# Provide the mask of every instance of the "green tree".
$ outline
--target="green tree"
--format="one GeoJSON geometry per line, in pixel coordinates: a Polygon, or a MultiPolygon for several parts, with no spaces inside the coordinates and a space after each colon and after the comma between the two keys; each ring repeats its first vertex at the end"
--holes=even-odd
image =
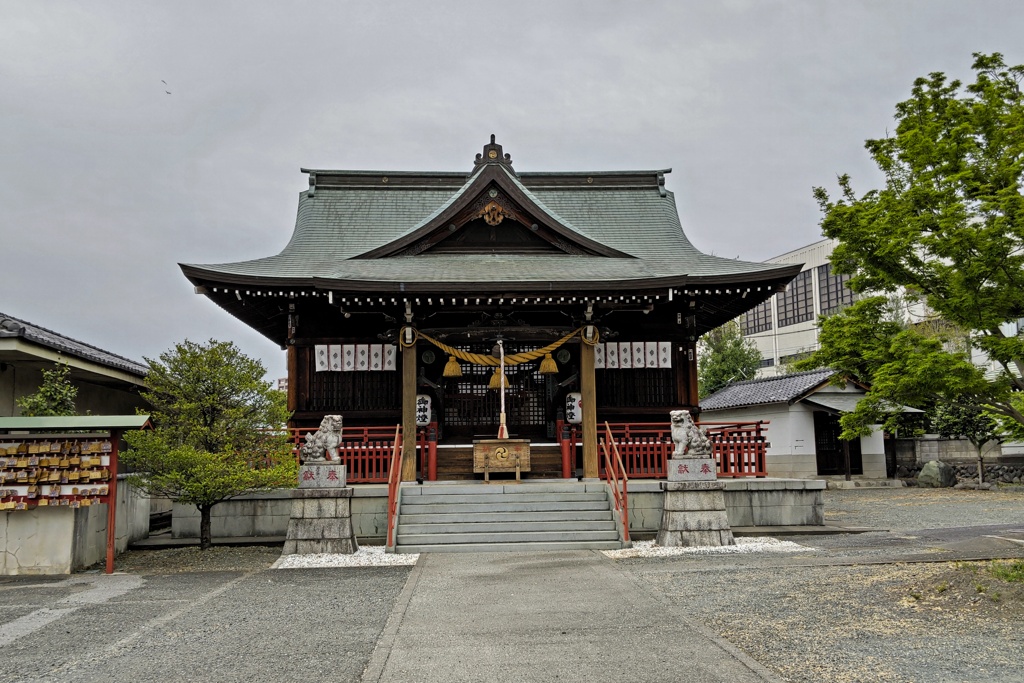
{"type": "Polygon", "coordinates": [[[1002,438],[999,424],[978,405],[964,405],[953,403],[945,403],[937,406],[932,417],[932,425],[938,434],[946,438],[965,438],[975,447],[978,463],[978,483],[984,483],[984,469],[983,446],[990,441],[998,441],[1002,438]]]}
{"type": "Polygon", "coordinates": [[[882,303],[872,296],[822,323],[821,350],[808,364],[826,364],[840,370],[840,377],[854,377],[871,383],[872,389],[855,414],[844,417],[844,436],[862,433],[871,412],[877,418],[886,402],[916,404],[927,399],[979,407],[1024,426],[1024,417],[1016,394],[1024,389],[1024,337],[1004,333],[1004,324],[1024,317],[1024,196],[1020,193],[1024,167],[1024,99],[1020,86],[1024,66],[1006,67],[1000,54],[974,54],[975,81],[967,86],[938,72],[914,81],[910,98],[896,105],[896,128],[891,136],[866,142],[866,147],[885,177],[885,187],[856,198],[849,176],[840,176],[841,198],[833,200],[822,187],[814,191],[824,215],[821,225],[824,235],[839,241],[830,259],[835,272],[852,274],[849,286],[856,292],[904,292],[954,330],[963,330],[971,346],[985,352],[1001,369],[994,377],[985,375],[945,332],[926,333],[912,326],[887,325],[882,303]]]}
{"type": "Polygon", "coordinates": [[[731,382],[754,378],[760,366],[761,356],[753,342],[743,337],[738,322],[732,321],[710,331],[701,337],[698,359],[698,376],[699,398],[703,399],[722,388],[731,382]]]}
{"type": "Polygon", "coordinates": [[[56,363],[52,370],[42,369],[43,381],[36,393],[17,398],[16,403],[23,416],[30,417],[59,416],[70,416],[77,415],[75,401],[79,389],[69,379],[70,369],[66,363],[56,363]]]}
{"type": "Polygon", "coordinates": [[[186,340],[153,360],[146,358],[150,368],[142,395],[152,406],[153,431],[128,433],[129,448],[123,459],[134,471],[131,481],[151,494],[168,497],[177,502],[195,505],[200,512],[200,543],[202,550],[212,545],[211,510],[218,503],[249,492],[295,486],[297,469],[284,427],[289,416],[284,395],[262,379],[266,370],[259,361],[246,357],[233,343],[211,340],[203,345],[186,340]]]}

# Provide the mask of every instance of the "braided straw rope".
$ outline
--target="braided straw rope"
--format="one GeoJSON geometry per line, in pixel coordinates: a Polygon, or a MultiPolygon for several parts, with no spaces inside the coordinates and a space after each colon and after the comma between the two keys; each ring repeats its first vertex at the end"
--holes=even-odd
{"type": "MultiPolygon", "coordinates": [[[[505,356],[505,365],[512,366],[540,359],[558,348],[577,335],[587,344],[592,345],[597,344],[598,333],[595,326],[594,331],[594,338],[588,340],[582,334],[583,326],[567,334],[555,342],[542,348],[531,351],[522,352],[505,356]]],[[[417,339],[422,338],[448,354],[468,363],[478,365],[494,367],[500,365],[500,360],[488,354],[482,354],[472,353],[452,347],[411,327],[413,331],[413,345],[417,339]]],[[[404,329],[399,336],[400,340],[404,339],[404,329]]],[[[411,346],[412,344],[406,344],[402,341],[402,347],[411,346]]]]}

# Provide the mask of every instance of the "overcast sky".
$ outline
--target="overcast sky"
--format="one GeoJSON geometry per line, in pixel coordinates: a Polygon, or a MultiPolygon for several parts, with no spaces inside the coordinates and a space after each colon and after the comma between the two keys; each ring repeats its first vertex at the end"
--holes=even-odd
{"type": "Polygon", "coordinates": [[[821,238],[812,186],[835,187],[835,176],[848,171],[860,193],[880,183],[862,143],[890,129],[894,104],[908,96],[912,80],[935,70],[970,79],[971,52],[1002,52],[1010,65],[1024,63],[1024,4],[1017,0],[887,0],[562,2],[547,1],[189,2],[0,0],[0,310],[136,360],[157,355],[182,339],[230,339],[267,366],[269,378],[286,375],[283,351],[194,292],[176,264],[228,262],[276,254],[291,236],[299,192],[308,186],[299,168],[467,171],[492,132],[520,171],[672,169],[667,185],[676,195],[684,230],[699,249],[722,256],[762,261],[821,238]]]}

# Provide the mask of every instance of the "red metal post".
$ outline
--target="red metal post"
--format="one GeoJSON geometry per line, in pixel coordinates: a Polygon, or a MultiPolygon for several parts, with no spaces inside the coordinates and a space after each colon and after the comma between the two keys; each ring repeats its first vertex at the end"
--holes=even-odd
{"type": "Polygon", "coordinates": [[[111,431],[111,451],[109,457],[109,466],[111,473],[109,488],[109,492],[107,516],[107,541],[105,573],[109,574],[114,572],[116,528],[117,485],[119,444],[121,432],[115,429],[111,431]]]}

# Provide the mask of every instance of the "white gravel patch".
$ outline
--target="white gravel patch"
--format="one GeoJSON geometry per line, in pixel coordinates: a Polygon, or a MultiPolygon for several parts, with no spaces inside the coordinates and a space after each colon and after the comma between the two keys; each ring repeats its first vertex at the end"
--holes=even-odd
{"type": "Polygon", "coordinates": [[[784,541],[769,537],[736,537],[734,546],[686,547],[658,547],[653,540],[641,541],[635,541],[630,549],[600,551],[610,558],[615,559],[621,559],[643,557],[663,557],[685,555],[705,555],[738,554],[769,552],[792,552],[815,551],[815,549],[788,541],[784,541]]]}
{"type": "Polygon", "coordinates": [[[287,555],[275,562],[272,568],[281,569],[306,568],[361,567],[386,566],[401,566],[414,565],[419,558],[419,554],[408,554],[386,553],[383,546],[363,546],[354,554],[327,554],[287,555]]]}

